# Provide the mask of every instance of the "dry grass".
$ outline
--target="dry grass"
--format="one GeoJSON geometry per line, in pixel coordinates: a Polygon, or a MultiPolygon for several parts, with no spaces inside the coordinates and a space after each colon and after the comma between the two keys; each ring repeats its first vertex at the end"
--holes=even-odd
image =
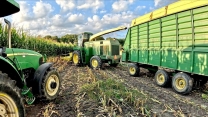
{"type": "MultiPolygon", "coordinates": [[[[89,98],[95,101],[100,105],[98,109],[99,113],[97,116],[103,116],[106,114],[110,116],[120,116],[124,113],[125,109],[129,109],[132,113],[138,113],[134,111],[138,110],[142,115],[148,115],[149,111],[145,106],[146,100],[146,96],[136,90],[131,88],[127,88],[122,81],[118,81],[114,79],[110,78],[108,78],[107,74],[100,72],[103,77],[102,78],[104,79],[98,80],[97,80],[95,75],[94,74],[91,69],[87,68],[90,78],[90,82],[88,81],[89,82],[85,84],[80,87],[80,91],[79,93],[87,95],[89,98]]],[[[80,97],[83,98],[83,96],[80,97]]],[[[130,112],[129,115],[131,115],[130,112]]],[[[88,80],[89,80],[89,79],[85,79],[88,80]]]]}

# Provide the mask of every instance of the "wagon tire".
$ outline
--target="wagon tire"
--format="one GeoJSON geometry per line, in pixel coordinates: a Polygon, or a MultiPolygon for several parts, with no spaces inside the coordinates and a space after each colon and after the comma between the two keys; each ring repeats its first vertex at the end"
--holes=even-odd
{"type": "Polygon", "coordinates": [[[181,72],[176,74],[175,74],[172,79],[172,87],[177,93],[185,95],[190,93],[193,87],[194,80],[188,75],[185,73],[181,72]]]}
{"type": "Polygon", "coordinates": [[[164,70],[158,70],[155,75],[154,77],[156,85],[160,86],[161,87],[165,87],[169,85],[171,81],[171,79],[169,77],[168,73],[164,70]]]}

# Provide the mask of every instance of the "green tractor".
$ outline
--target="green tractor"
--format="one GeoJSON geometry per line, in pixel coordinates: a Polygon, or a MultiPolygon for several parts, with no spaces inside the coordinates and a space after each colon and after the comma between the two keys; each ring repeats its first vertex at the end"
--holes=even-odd
{"type": "MultiPolygon", "coordinates": [[[[58,72],[52,67],[52,63],[46,63],[44,56],[34,51],[23,49],[11,48],[11,25],[9,21],[5,19],[5,21],[9,28],[9,48],[4,47],[0,46],[0,66],[1,64],[0,71],[0,116],[4,117],[26,117],[25,112],[24,101],[28,104],[33,104],[37,96],[47,100],[54,100],[58,95],[60,91],[61,82],[61,78],[59,76],[58,72]]],[[[0,17],[2,17],[15,13],[19,11],[19,4],[12,0],[3,0],[1,2],[0,17]]]]}
{"type": "Polygon", "coordinates": [[[72,55],[72,59],[73,63],[77,66],[83,65],[89,65],[91,68],[96,69],[101,68],[103,63],[107,63],[111,66],[115,67],[119,64],[121,56],[119,52],[120,52],[120,45],[119,41],[114,39],[112,40],[100,40],[96,41],[96,37],[97,38],[103,35],[121,30],[124,30],[128,28],[126,27],[125,27],[122,26],[104,31],[103,31],[94,35],[93,34],[89,32],[85,32],[81,34],[78,35],[78,46],[74,48],[74,51],[72,55]]]}

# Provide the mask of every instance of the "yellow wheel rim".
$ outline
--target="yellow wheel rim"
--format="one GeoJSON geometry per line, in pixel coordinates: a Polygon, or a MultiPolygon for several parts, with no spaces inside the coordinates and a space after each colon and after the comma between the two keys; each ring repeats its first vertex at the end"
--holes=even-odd
{"type": "Polygon", "coordinates": [[[48,94],[48,95],[53,96],[57,93],[59,89],[59,84],[60,86],[59,81],[59,79],[57,75],[51,75],[48,79],[46,83],[46,90],[48,94]],[[56,86],[51,86],[54,85],[56,86]]]}
{"type": "Polygon", "coordinates": [[[129,68],[130,74],[135,74],[136,73],[136,69],[133,67],[131,67],[129,68]]]}
{"type": "Polygon", "coordinates": [[[186,85],[186,81],[182,78],[177,78],[175,84],[176,82],[175,86],[176,84],[176,88],[178,88],[180,90],[184,89],[186,85]]]}
{"type": "Polygon", "coordinates": [[[76,54],[74,54],[73,57],[73,62],[74,64],[78,64],[79,58],[80,57],[76,54]]]}
{"type": "Polygon", "coordinates": [[[95,68],[99,67],[98,66],[98,61],[95,59],[93,59],[92,62],[92,66],[95,68]]]}
{"type": "Polygon", "coordinates": [[[19,117],[19,114],[18,109],[13,99],[8,95],[4,93],[0,92],[0,103],[1,101],[0,106],[0,116],[3,117],[19,117]]]}
{"type": "Polygon", "coordinates": [[[160,74],[157,75],[157,81],[159,84],[163,84],[165,81],[165,76],[164,75],[160,73],[160,74]]]}

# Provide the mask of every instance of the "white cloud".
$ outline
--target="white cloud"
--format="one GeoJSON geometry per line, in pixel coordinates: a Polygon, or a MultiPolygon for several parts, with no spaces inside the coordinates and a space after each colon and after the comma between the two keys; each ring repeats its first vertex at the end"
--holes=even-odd
{"type": "Polygon", "coordinates": [[[66,20],[59,14],[55,14],[57,15],[54,15],[51,19],[52,24],[55,26],[59,27],[63,26],[66,20]]]}
{"type": "Polygon", "coordinates": [[[102,14],[108,12],[105,10],[101,10],[100,13],[102,14]]]}
{"type": "Polygon", "coordinates": [[[112,9],[116,12],[120,12],[125,11],[129,8],[127,7],[135,1],[133,0],[126,0],[128,1],[124,0],[121,0],[117,1],[112,4],[112,9]]]}
{"type": "Polygon", "coordinates": [[[59,6],[60,5],[61,8],[64,12],[70,10],[74,9],[76,5],[75,6],[75,1],[73,0],[56,0],[56,2],[59,6]]]}
{"type": "Polygon", "coordinates": [[[34,6],[33,6],[29,4],[25,1],[21,1],[17,2],[20,4],[20,12],[16,13],[11,16],[12,20],[12,25],[13,23],[15,27],[23,27],[25,30],[36,31],[37,34],[40,31],[45,29],[50,26],[51,22],[51,19],[49,15],[53,10],[51,4],[40,1],[35,2],[34,6]]]}
{"type": "Polygon", "coordinates": [[[154,3],[155,7],[162,7],[170,4],[177,1],[179,0],[165,0],[167,1],[161,0],[154,0],[154,3]]]}
{"type": "MultiPolygon", "coordinates": [[[[93,9],[93,12],[96,12],[99,8],[103,8],[104,6],[104,4],[102,0],[85,0],[84,4],[80,4],[78,7],[77,5],[77,9],[91,9],[89,8],[93,9]]],[[[83,2],[82,0],[81,2],[83,2]]]]}
{"type": "Polygon", "coordinates": [[[68,21],[74,23],[83,23],[84,21],[84,16],[81,14],[73,14],[69,16],[68,21]]]}
{"type": "Polygon", "coordinates": [[[134,1],[135,0],[129,0],[129,2],[131,5],[134,1]]]}
{"type": "Polygon", "coordinates": [[[13,21],[18,23],[19,22],[25,21],[29,21],[33,19],[32,17],[33,15],[31,14],[33,14],[30,8],[31,8],[31,5],[29,4],[25,1],[21,1],[19,2],[20,8],[21,8],[19,12],[12,15],[12,17],[13,21]]]}
{"type": "Polygon", "coordinates": [[[89,31],[95,33],[96,33],[100,31],[108,29],[117,27],[122,25],[125,26],[129,26],[131,22],[132,19],[136,17],[134,16],[133,12],[127,11],[128,12],[117,13],[113,13],[105,14],[101,19],[99,16],[95,15],[91,17],[88,17],[88,23],[87,21],[86,25],[80,26],[82,25],[78,25],[77,28],[79,30],[82,32],[85,31],[89,31]],[[89,27],[93,27],[94,28],[89,28],[89,27]],[[80,28],[81,27],[83,28],[80,28]]]}
{"type": "MultiPolygon", "coordinates": [[[[82,32],[87,31],[94,33],[94,34],[98,32],[123,25],[128,27],[131,23],[131,20],[138,16],[137,14],[135,17],[135,12],[131,11],[128,11],[128,7],[133,4],[135,0],[119,0],[113,4],[109,4],[108,3],[109,7],[104,8],[106,1],[102,0],[85,0],[84,2],[80,0],[56,0],[56,3],[60,6],[61,10],[65,13],[54,10],[60,10],[50,4],[43,1],[38,1],[33,4],[29,5],[27,1],[21,1],[17,3],[20,3],[21,11],[17,13],[12,16],[12,22],[17,21],[18,25],[14,25],[17,26],[24,27],[25,30],[30,32],[30,34],[46,36],[44,35],[53,35],[62,36],[66,34],[78,34],[82,32]],[[115,4],[119,5],[124,2],[123,6],[114,6],[113,10],[117,12],[108,13],[109,9],[107,9],[115,4]],[[99,12],[95,15],[94,12],[99,12]]],[[[145,6],[138,6],[137,4],[139,10],[145,8],[145,6]]]]}
{"type": "Polygon", "coordinates": [[[36,2],[36,4],[33,8],[33,12],[36,18],[42,18],[46,16],[53,11],[52,6],[50,4],[42,2],[41,0],[40,2],[36,2]]]}
{"type": "Polygon", "coordinates": [[[137,5],[136,10],[141,10],[146,8],[146,6],[138,6],[137,5]]]}

